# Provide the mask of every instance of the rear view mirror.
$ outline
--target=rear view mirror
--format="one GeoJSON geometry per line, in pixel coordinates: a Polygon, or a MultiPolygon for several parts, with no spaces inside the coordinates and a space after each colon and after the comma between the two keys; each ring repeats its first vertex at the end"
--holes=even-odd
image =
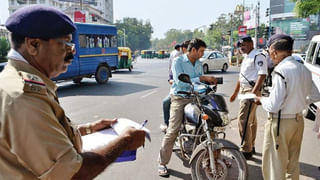
{"type": "Polygon", "coordinates": [[[191,79],[190,81],[190,76],[188,74],[182,73],[178,76],[178,78],[179,80],[186,83],[191,84],[192,84],[191,79]]]}

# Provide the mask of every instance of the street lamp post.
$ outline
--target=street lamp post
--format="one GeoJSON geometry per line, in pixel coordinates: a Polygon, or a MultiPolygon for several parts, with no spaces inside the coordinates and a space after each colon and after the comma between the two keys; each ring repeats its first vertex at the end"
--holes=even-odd
{"type": "Polygon", "coordinates": [[[125,29],[123,29],[124,35],[124,47],[126,47],[126,34],[125,29]]]}

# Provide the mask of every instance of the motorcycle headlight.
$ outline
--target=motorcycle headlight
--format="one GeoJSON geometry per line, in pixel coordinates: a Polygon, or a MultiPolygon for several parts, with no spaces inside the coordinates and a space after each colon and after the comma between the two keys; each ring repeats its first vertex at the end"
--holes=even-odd
{"type": "Polygon", "coordinates": [[[220,116],[222,121],[222,125],[225,126],[229,124],[230,122],[229,113],[225,112],[218,112],[220,116]]]}

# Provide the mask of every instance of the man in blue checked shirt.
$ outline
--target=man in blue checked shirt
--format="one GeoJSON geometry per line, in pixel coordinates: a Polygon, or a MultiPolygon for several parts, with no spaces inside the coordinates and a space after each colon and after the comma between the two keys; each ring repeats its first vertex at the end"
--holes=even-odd
{"type": "Polygon", "coordinates": [[[190,91],[192,86],[179,80],[178,77],[181,73],[187,73],[190,77],[192,82],[205,82],[209,84],[216,84],[216,79],[212,76],[203,76],[202,64],[199,60],[203,55],[206,48],[206,43],[199,39],[194,39],[190,41],[188,48],[188,52],[185,54],[176,58],[173,62],[172,68],[173,78],[174,81],[170,91],[171,99],[170,117],[169,122],[169,126],[165,135],[162,142],[158,159],[159,163],[158,170],[159,175],[165,177],[169,176],[169,174],[166,166],[169,162],[176,137],[177,137],[183,118],[183,111],[186,104],[191,103],[192,99],[184,97],[184,95],[176,93],[179,91],[190,91]]]}

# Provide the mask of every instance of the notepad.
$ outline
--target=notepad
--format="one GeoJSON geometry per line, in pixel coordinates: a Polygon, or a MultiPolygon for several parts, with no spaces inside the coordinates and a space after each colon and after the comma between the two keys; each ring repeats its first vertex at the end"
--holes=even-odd
{"type": "MultiPolygon", "coordinates": [[[[145,127],[141,128],[141,124],[140,124],[129,119],[123,118],[117,118],[117,123],[113,124],[111,128],[105,129],[88,135],[82,136],[83,146],[82,148],[84,152],[89,151],[90,151],[99,147],[105,146],[113,140],[117,138],[122,132],[122,131],[128,127],[133,127],[139,129],[141,129],[140,128],[146,132],[146,137],[151,143],[150,131],[146,128],[145,127]]],[[[136,160],[136,150],[132,151],[125,151],[117,158],[115,162],[132,161],[136,160]]]]}

